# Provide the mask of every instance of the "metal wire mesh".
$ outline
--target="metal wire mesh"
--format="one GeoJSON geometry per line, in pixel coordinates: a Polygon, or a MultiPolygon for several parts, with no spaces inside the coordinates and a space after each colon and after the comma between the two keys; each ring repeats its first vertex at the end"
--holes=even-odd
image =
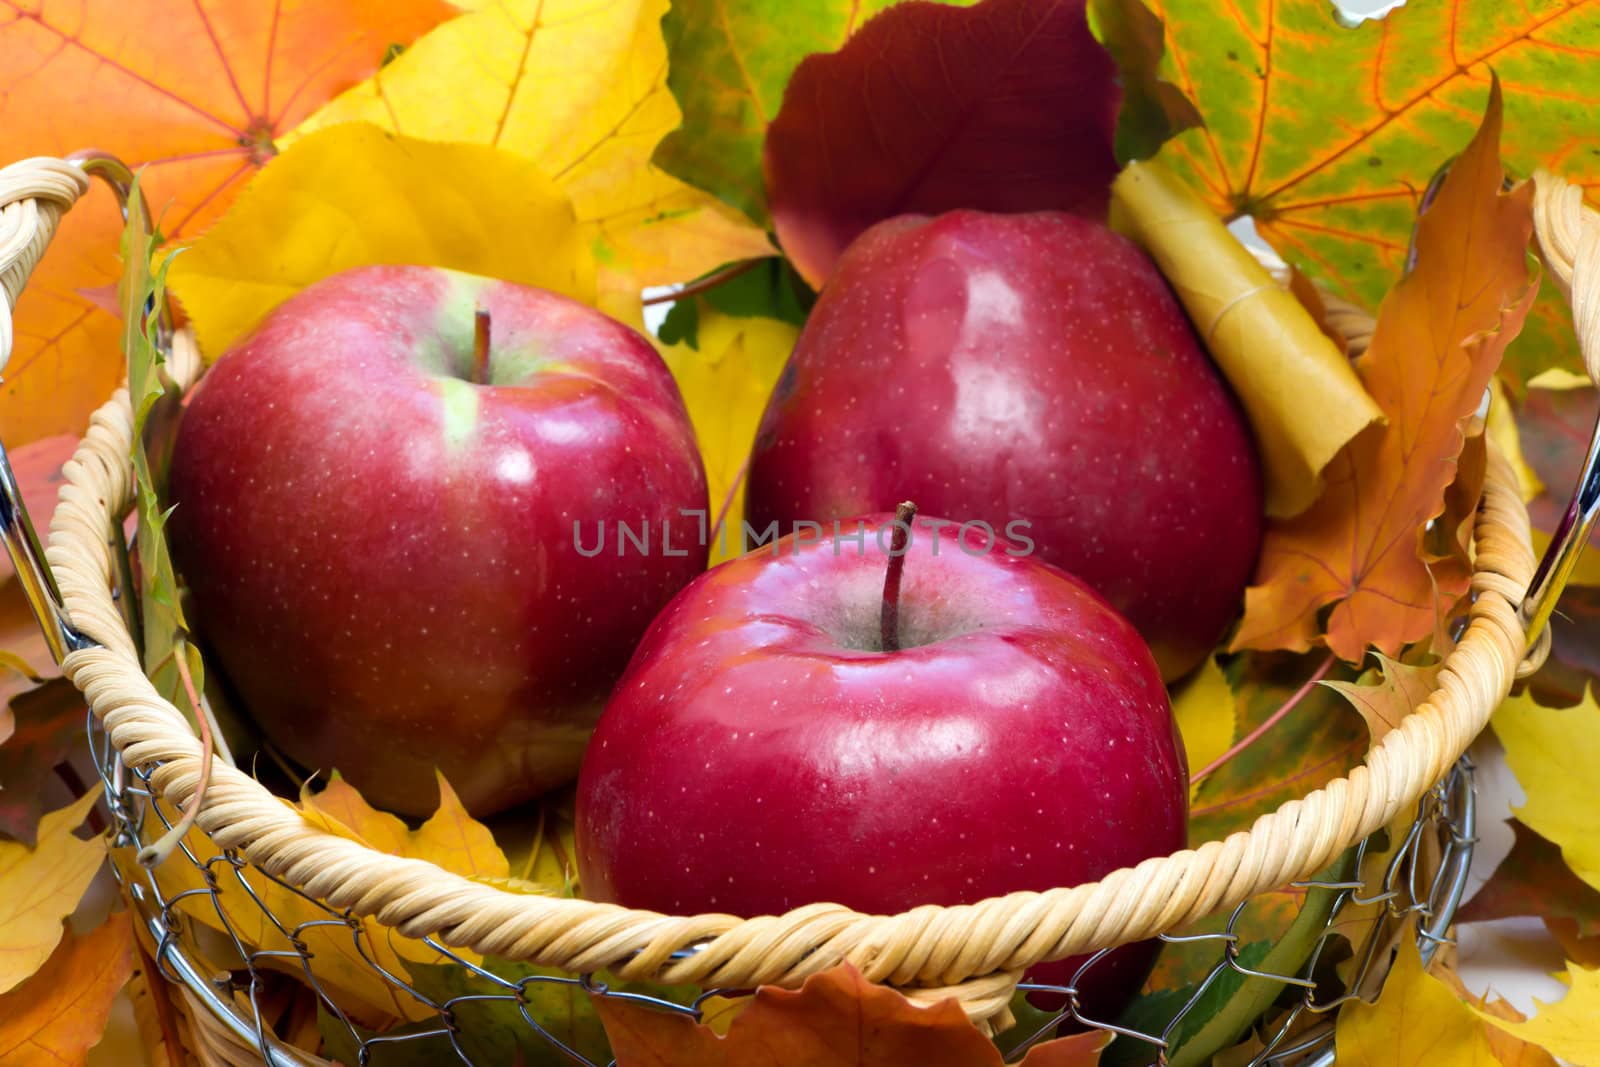
{"type": "MultiPolygon", "coordinates": [[[[155,766],[125,767],[91,713],[88,727],[123,857],[114,869],[150,941],[160,975],[181,988],[215,1033],[275,1065],[318,1063],[303,1026],[294,1027],[282,1011],[284,983],[314,1000],[317,1042],[347,1062],[379,1063],[396,1048],[425,1049],[431,1060],[484,1064],[511,1060],[483,1053],[472,1009],[499,1008],[498,1021],[513,1020],[519,1061],[602,1065],[613,1060],[563,1032],[540,993],[558,989],[579,1003],[592,996],[622,999],[656,1010],[700,1018],[718,990],[646,991],[609,983],[603,976],[530,973],[510,977],[425,938],[424,942],[456,977],[447,996],[422,987],[413,971],[386,965],[371,948],[367,923],[308,896],[226,850],[202,855],[185,843],[153,872],[131,862],[131,855],[172,827],[172,819],[150,785],[155,766]],[[408,1025],[378,1033],[361,1026],[338,991],[331,987],[312,941],[330,933],[348,934],[351,951],[413,1017],[408,1025]],[[269,945],[243,931],[221,899],[225,891],[233,901],[248,899],[273,938],[269,945]],[[277,915],[268,899],[293,899],[310,918],[277,915]],[[196,922],[194,909],[205,909],[216,922],[196,922]],[[175,866],[198,877],[173,878],[175,866]]],[[[1419,801],[1414,820],[1391,837],[1377,836],[1358,845],[1346,866],[1364,877],[1314,879],[1297,885],[1307,895],[1333,896],[1306,951],[1294,968],[1274,970],[1255,964],[1240,928],[1249,902],[1222,919],[1215,930],[1162,937],[1169,949],[1211,948],[1216,958],[1160,1018],[1098,1020],[1085,1017],[1076,995],[1106,954],[1088,960],[1067,986],[1025,985],[1024,992],[1052,993],[1067,1006],[1052,1014],[1032,1017],[1001,1041],[1012,1063],[1064,1025],[1109,1031],[1117,1036],[1118,1064],[1165,1063],[1188,1027],[1214,1006],[1207,998],[1231,982],[1267,983],[1272,992],[1245,1034],[1251,1065],[1326,1067],[1333,1062],[1332,1017],[1341,1004],[1375,997],[1398,939],[1415,933],[1425,960],[1442,945],[1461,897],[1473,848],[1472,768],[1463,760],[1446,780],[1419,801]]],[[[0,508],[0,532],[20,543],[19,572],[48,574],[28,524],[0,508]]],[[[1565,578],[1550,555],[1541,574],[1556,574],[1530,602],[1552,602],[1565,578]]],[[[40,603],[62,633],[72,635],[53,592],[40,603]]],[[[1568,525],[1558,539],[1568,555],[1587,539],[1568,525]]],[[[127,168],[115,163],[116,185],[129,179],[127,168]]],[[[13,484],[0,503],[20,501],[13,484]]],[[[116,162],[97,158],[84,167],[109,167],[116,162]]],[[[1589,469],[1579,485],[1595,484],[1589,469]]]]}
{"type": "MultiPolygon", "coordinates": [[[[554,987],[567,994],[566,1003],[591,996],[621,998],[653,1009],[699,1017],[710,998],[729,991],[640,989],[608,982],[604,976],[529,973],[507,976],[429,939],[423,941],[453,973],[448,997],[432,992],[377,958],[361,920],[308,897],[227,850],[204,858],[185,843],[154,871],[127,860],[114,866],[153,946],[160,975],[186,990],[235,1040],[276,1066],[321,1062],[280,1034],[274,1004],[287,972],[316,997],[324,1044],[360,1064],[381,1064],[404,1044],[434,1060],[477,1065],[511,1061],[494,1050],[515,1047],[519,1060],[605,1067],[613,1062],[602,1044],[572,1039],[572,1020],[549,1012],[554,987]],[[328,983],[307,938],[317,929],[349,931],[354,950],[415,1021],[378,1034],[360,1026],[328,983]],[[261,947],[242,931],[219,897],[235,887],[250,899],[284,947],[261,947]],[[280,919],[265,898],[269,885],[308,904],[313,919],[280,919]],[[202,877],[183,889],[173,875],[173,864],[190,864],[202,877]],[[473,1031],[492,1013],[494,1035],[473,1031]],[[208,907],[206,923],[194,921],[194,906],[208,907]]],[[[1079,1011],[1077,993],[1105,953],[1090,958],[1066,986],[1023,984],[1020,991],[1052,995],[1066,1006],[1048,1015],[1030,1014],[1021,1027],[1000,1039],[1010,1063],[1063,1027],[1101,1029],[1117,1035],[1115,1063],[1165,1064],[1177,1038],[1215,1006],[1207,997],[1223,983],[1253,980],[1269,983],[1266,1009],[1244,1037],[1259,1046],[1249,1064],[1267,1067],[1325,1067],[1332,1063],[1333,1012],[1350,1000],[1375,998],[1397,939],[1415,929],[1425,961],[1446,940],[1471,860],[1474,818],[1471,765],[1463,759],[1448,778],[1419,801],[1414,821],[1391,840],[1381,832],[1357,846],[1344,868],[1367,876],[1296,883],[1306,893],[1332,894],[1332,903],[1301,965],[1292,974],[1263,970],[1247,959],[1238,926],[1250,903],[1238,906],[1215,931],[1162,936],[1168,947],[1214,946],[1217,959],[1170,1012],[1155,1021],[1093,1020],[1079,1011]]],[[[128,857],[172,826],[172,815],[151,787],[152,766],[126,769],[91,713],[88,729],[112,814],[115,842],[128,857]]]]}

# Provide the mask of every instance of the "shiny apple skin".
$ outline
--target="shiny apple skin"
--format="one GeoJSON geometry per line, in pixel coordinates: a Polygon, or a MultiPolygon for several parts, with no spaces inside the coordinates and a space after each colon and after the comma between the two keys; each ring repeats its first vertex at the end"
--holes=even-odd
{"type": "Polygon", "coordinates": [[[490,814],[571,780],[606,695],[654,614],[706,565],[706,552],[679,509],[707,508],[706,481],[690,423],[670,374],[647,340],[590,308],[543,290],[430,268],[386,266],[358,269],[318,282],[284,303],[207,374],[182,419],[171,472],[173,551],[192,594],[195,627],[266,735],[305,767],[343,773],[375,804],[404,813],[429,814],[437,803],[436,765],[474,813],[490,814]],[[597,521],[672,522],[675,555],[575,551],[576,518],[592,551],[597,521]],[[480,303],[491,312],[490,385],[469,383],[474,310],[480,303]]]}
{"type": "Polygon", "coordinates": [[[1138,248],[1098,223],[1064,214],[997,215],[963,210],[931,218],[910,215],[876,225],[851,246],[826,284],[764,414],[749,468],[748,513],[755,527],[887,510],[910,498],[931,514],[988,521],[997,531],[1016,518],[1028,520],[1040,556],[1092,585],[1140,629],[1169,681],[1186,673],[1214,647],[1237,614],[1259,550],[1263,507],[1258,458],[1244,417],[1160,273],[1138,248]]]}
{"type": "MultiPolygon", "coordinates": [[[[866,913],[897,913],[919,905],[972,902],[1010,892],[1075,885],[1186,845],[1187,768],[1165,689],[1149,652],[1132,627],[1086,586],[1053,567],[997,549],[985,556],[966,554],[951,527],[934,534],[919,519],[903,568],[901,615],[907,647],[887,654],[876,649],[886,556],[872,534],[862,555],[851,540],[798,546],[792,537],[719,566],[684,589],[652,624],[602,716],[579,777],[576,856],[585,897],[670,913],[777,914],[812,902],[836,902],[866,913]]],[[[1152,942],[1121,949],[1094,965],[1083,1008],[1106,1018],[1138,990],[1155,955],[1152,942]]],[[[1038,967],[1037,980],[1066,982],[1081,960],[1038,967]]]]}

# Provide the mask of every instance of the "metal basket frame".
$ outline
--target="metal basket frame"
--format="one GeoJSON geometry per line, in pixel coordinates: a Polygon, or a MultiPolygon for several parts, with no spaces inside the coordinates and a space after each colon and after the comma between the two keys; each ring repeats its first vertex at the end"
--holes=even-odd
{"type": "MultiPolygon", "coordinates": [[[[1370,999],[1385,966],[1396,928],[1415,918],[1415,937],[1425,965],[1442,945],[1451,944],[1450,929],[1468,879],[1475,842],[1476,813],[1472,762],[1464,756],[1445,780],[1418,801],[1416,815],[1375,886],[1361,880],[1306,880],[1295,885],[1339,894],[1306,962],[1295,975],[1249,969],[1239,961],[1235,926],[1249,902],[1236,906],[1222,932],[1158,936],[1166,943],[1210,941],[1218,946],[1220,959],[1159,1034],[1088,1018],[1076,1009],[1074,988],[1108,950],[1102,950],[1079,968],[1070,987],[1022,983],[1019,990],[1065,995],[1068,1004],[1011,1047],[1006,1060],[1013,1063],[1065,1020],[1144,1043],[1156,1063],[1163,1063],[1172,1033],[1198,1005],[1207,989],[1228,970],[1302,991],[1291,1008],[1274,1013],[1260,1053],[1250,1061],[1251,1067],[1330,1067],[1333,1063],[1333,1013],[1349,1001],[1370,999]],[[1313,974],[1341,915],[1349,906],[1383,906],[1367,920],[1367,937],[1351,946],[1357,965],[1344,993],[1320,1002],[1313,974]],[[1441,854],[1430,864],[1422,849],[1430,834],[1436,835],[1441,854]],[[1323,1020],[1288,1040],[1298,1021],[1307,1014],[1323,1020]]],[[[326,917],[279,930],[297,948],[300,977],[349,1035],[363,1065],[386,1042],[444,1040],[464,1065],[483,1067],[462,1045],[452,1009],[466,1000],[514,1002],[526,1027],[577,1066],[613,1067],[615,1060],[595,1061],[562,1042],[530,1010],[524,993],[530,983],[563,984],[698,1018],[704,1001],[731,991],[709,988],[687,1004],[642,993],[609,989],[592,974],[507,980],[428,937],[425,943],[479,979],[485,991],[436,1001],[368,957],[368,963],[397,990],[439,1013],[438,1026],[397,1037],[363,1037],[319,980],[300,935],[309,924],[350,927],[357,950],[363,952],[360,921],[255,868],[231,850],[203,862],[183,844],[169,862],[186,861],[205,871],[212,898],[226,877],[235,880],[272,916],[246,876],[268,878],[323,910],[326,917]]],[[[189,919],[177,910],[182,899],[207,892],[193,889],[168,896],[158,872],[133,863],[113,863],[112,870],[137,915],[161,976],[191,993],[238,1041],[250,1044],[271,1067],[306,1067],[304,1052],[285,1045],[268,1025],[256,996],[265,976],[258,968],[261,958],[286,953],[253,949],[232,929],[220,905],[216,910],[243,965],[208,960],[198,945],[184,943],[189,919]]],[[[113,847],[131,856],[174,822],[155,804],[149,769],[129,771],[91,712],[86,727],[113,819],[113,847]],[[146,826],[153,813],[159,825],[146,826]]],[[[1354,863],[1358,872],[1373,838],[1356,845],[1354,863]]]]}
{"type": "MultiPolygon", "coordinates": [[[[1160,1034],[1140,1033],[1078,1015],[1070,986],[1067,1017],[1147,1042],[1160,1062],[1174,1029],[1216,979],[1229,970],[1303,989],[1300,999],[1274,1020],[1257,1064],[1331,1064],[1331,1022],[1288,1036],[1302,1015],[1325,1016],[1362,992],[1368,973],[1387,967],[1385,923],[1418,915],[1417,937],[1425,959],[1445,940],[1471,864],[1474,823],[1470,765],[1462,760],[1448,778],[1423,795],[1401,848],[1387,867],[1380,891],[1363,898],[1364,883],[1299,881],[1293,884],[1340,893],[1334,916],[1346,905],[1384,904],[1369,936],[1357,950],[1361,967],[1348,992],[1329,1002],[1317,1002],[1312,974],[1333,926],[1330,917],[1303,972],[1295,975],[1266,974],[1241,965],[1233,925],[1250,898],[1239,903],[1223,932],[1194,935],[1159,934],[1165,941],[1216,940],[1223,958],[1160,1034]],[[1440,843],[1440,862],[1429,870],[1419,857],[1431,831],[1440,843]]],[[[153,944],[162,975],[180,985],[241,1047],[271,1063],[321,1062],[284,1044],[271,1031],[254,996],[260,987],[256,956],[234,933],[233,945],[245,967],[218,969],[195,943],[185,943],[185,921],[152,872],[117,866],[119,878],[153,944]]],[[[74,626],[0,448],[0,530],[56,656],[63,660],[99,647],[74,626]]],[[[474,964],[431,936],[426,942],[488,983],[489,992],[434,1002],[369,959],[389,983],[440,1014],[439,1028],[398,1038],[360,1036],[319,983],[298,935],[302,927],[278,929],[296,949],[309,985],[356,1038],[362,1063],[384,1042],[444,1037],[466,1062],[452,1010],[466,1000],[514,1000],[530,1026],[577,1063],[593,1063],[543,1030],[522,999],[528,982],[510,982],[474,964]]],[[[1588,452],[1579,487],[1521,605],[1520,618],[1527,646],[1538,650],[1550,612],[1600,512],[1600,436],[1588,452]]],[[[96,707],[88,719],[119,845],[141,843],[149,811],[165,814],[148,800],[159,793],[171,797],[171,782],[160,788],[161,760],[130,767],[105,733],[96,707]]],[[[327,912],[315,925],[346,926],[360,930],[354,910],[326,903],[249,862],[239,851],[224,848],[222,875],[184,849],[187,860],[203,867],[212,893],[229,872],[254,897],[244,872],[251,871],[297,893],[327,912]]],[[[574,984],[591,992],[649,1003],[663,1010],[696,1013],[710,989],[689,1004],[599,986],[590,973],[538,980],[574,984]]],[[[106,179],[126,202],[128,170],[102,154],[86,153],[73,161],[82,172],[106,179]]],[[[1580,298],[1572,279],[1576,254],[1568,254],[1565,275],[1547,247],[1553,273],[1580,298]]],[[[695,955],[703,945],[698,940],[672,954],[674,960],[695,955]]],[[[1360,859],[1372,839],[1354,845],[1360,859]]],[[[7,277],[7,297],[21,288],[7,277]]],[[[14,265],[0,262],[8,276],[14,265]]]]}

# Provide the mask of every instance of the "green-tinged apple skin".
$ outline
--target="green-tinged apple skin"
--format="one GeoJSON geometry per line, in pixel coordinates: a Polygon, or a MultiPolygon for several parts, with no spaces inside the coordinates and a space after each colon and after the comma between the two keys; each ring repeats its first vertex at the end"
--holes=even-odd
{"type": "MultiPolygon", "coordinates": [[[[1071,886],[1186,846],[1187,768],[1167,694],[1151,655],[1132,627],[1088,587],[1053,567],[998,547],[985,556],[966,553],[982,539],[918,521],[905,558],[900,597],[902,648],[880,652],[879,627],[888,540],[876,540],[880,516],[869,520],[864,551],[851,538],[799,544],[794,536],[714,568],[681,592],[652,624],[605,710],[585,758],[577,796],[577,861],[585,897],[669,913],[774,914],[815,902],[835,902],[865,913],[896,913],[924,904],[961,904],[1016,891],[1071,886]]],[[[1123,948],[1095,964],[1084,984],[1083,1011],[1107,1019],[1140,987],[1156,951],[1153,943],[1123,948]]],[[[1081,960],[1037,967],[1036,980],[1066,983],[1081,960]]]]}
{"type": "Polygon", "coordinates": [[[697,517],[709,505],[703,468],[686,411],[668,370],[645,338],[592,309],[543,290],[433,268],[384,266],[352,270],[315,283],[280,306],[208,373],[183,416],[171,469],[172,551],[191,592],[195,625],[265,735],[305,767],[342,773],[375,805],[425,815],[437,804],[436,766],[475,814],[499,811],[571,780],[602,703],[652,617],[707,564],[697,517]],[[651,551],[594,551],[600,523],[651,527],[651,551]],[[489,311],[490,344],[485,385],[472,382],[475,310],[489,311]]]}
{"type": "Polygon", "coordinates": [[[747,512],[754,528],[892,509],[904,498],[955,521],[986,520],[997,532],[1022,519],[1042,558],[1087,581],[1140,629],[1168,680],[1182,676],[1209,653],[1239,613],[1260,545],[1263,505],[1257,454],[1244,417],[1160,273],[1137,247],[1098,223],[1064,214],[997,215],[963,210],[936,217],[907,216],[877,224],[851,245],[828,280],[763,416],[749,467],[747,512]]]}

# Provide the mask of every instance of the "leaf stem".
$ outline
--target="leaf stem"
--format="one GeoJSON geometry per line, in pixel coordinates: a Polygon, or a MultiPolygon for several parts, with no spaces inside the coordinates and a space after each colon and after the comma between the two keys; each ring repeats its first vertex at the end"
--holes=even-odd
{"type": "Polygon", "coordinates": [[[901,649],[899,629],[899,597],[905,557],[910,539],[911,524],[916,514],[916,505],[909,500],[898,505],[893,521],[894,529],[885,576],[880,621],[880,647],[883,652],[897,652],[901,649]]]}
{"type": "Polygon", "coordinates": [[[1220,768],[1254,743],[1293,710],[1329,672],[1336,662],[1336,656],[1330,653],[1311,676],[1270,716],[1212,762],[1191,776],[1191,787],[1220,768]]]}
{"type": "Polygon", "coordinates": [[[194,825],[209,785],[214,754],[214,741],[209,716],[204,712],[189,668],[181,639],[174,649],[174,662],[199,727],[202,745],[200,777],[188,804],[181,817],[158,841],[140,851],[136,860],[144,867],[153,868],[166,860],[194,825]]]}
{"type": "Polygon", "coordinates": [[[763,263],[763,258],[754,258],[735,263],[666,292],[653,295],[642,299],[642,305],[647,306],[672,302],[710,290],[753,270],[763,263]]]}
{"type": "MultiPolygon", "coordinates": [[[[718,544],[729,512],[740,488],[747,477],[749,466],[748,456],[733,479],[716,516],[715,520],[708,534],[708,546],[718,544]]],[[[743,548],[743,530],[738,531],[740,537],[739,548],[743,548]]]]}

